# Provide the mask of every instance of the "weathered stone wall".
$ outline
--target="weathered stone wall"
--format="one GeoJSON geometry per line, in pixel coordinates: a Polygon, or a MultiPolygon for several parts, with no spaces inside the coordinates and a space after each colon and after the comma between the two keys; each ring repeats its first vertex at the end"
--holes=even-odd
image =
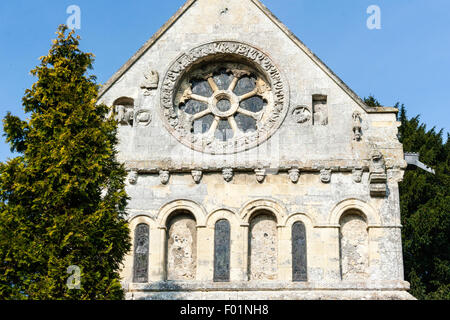
{"type": "Polygon", "coordinates": [[[115,115],[119,121],[119,158],[130,171],[127,188],[130,199],[128,209],[133,248],[125,260],[122,275],[129,299],[156,298],[178,299],[251,298],[299,298],[305,299],[328,298],[407,298],[408,283],[404,283],[398,184],[406,167],[402,147],[397,138],[398,124],[393,108],[369,108],[338,78],[256,0],[191,0],[104,88],[99,102],[114,106],[115,115]],[[225,128],[227,120],[234,134],[232,140],[221,142],[210,128],[225,128]],[[223,231],[216,233],[216,223],[224,219],[229,222],[230,241],[218,241],[223,231]],[[209,128],[188,128],[191,121],[210,116],[209,128]],[[149,225],[149,239],[142,238],[135,231],[140,224],[149,225]],[[304,225],[304,235],[293,238],[292,228],[298,221],[304,225]],[[245,114],[254,119],[252,123],[239,120],[236,113],[245,114]],[[238,103],[253,98],[248,111],[238,103]],[[188,84],[200,78],[202,89],[188,84]],[[243,123],[248,130],[240,134],[236,127],[243,123]],[[148,256],[141,254],[144,242],[148,244],[148,256]],[[228,68],[219,75],[215,64],[228,68]],[[136,267],[140,277],[133,278],[136,267]],[[234,152],[227,149],[230,145],[236,147],[234,152]],[[217,261],[223,264],[219,271],[217,261]]]}

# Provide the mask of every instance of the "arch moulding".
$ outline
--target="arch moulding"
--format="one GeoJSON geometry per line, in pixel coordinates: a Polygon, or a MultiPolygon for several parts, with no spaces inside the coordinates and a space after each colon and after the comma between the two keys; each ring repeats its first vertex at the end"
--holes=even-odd
{"type": "Polygon", "coordinates": [[[272,213],[276,217],[277,221],[277,227],[285,227],[285,218],[287,215],[287,211],[284,206],[273,200],[263,199],[259,200],[254,200],[247,202],[244,206],[240,211],[240,215],[243,225],[248,225],[251,218],[256,212],[261,211],[268,211],[272,213]]]}
{"type": "Polygon", "coordinates": [[[329,224],[335,226],[339,226],[340,218],[341,220],[342,215],[351,210],[355,210],[361,212],[366,220],[369,227],[373,227],[380,226],[381,224],[380,216],[374,208],[365,202],[358,199],[346,199],[335,206],[330,213],[329,224]]]}
{"type": "Polygon", "coordinates": [[[163,205],[159,211],[157,219],[158,227],[164,230],[167,226],[167,221],[172,214],[177,211],[187,211],[191,213],[195,218],[198,227],[206,227],[206,212],[204,208],[195,202],[190,200],[186,200],[175,200],[164,205],[163,205]]]}

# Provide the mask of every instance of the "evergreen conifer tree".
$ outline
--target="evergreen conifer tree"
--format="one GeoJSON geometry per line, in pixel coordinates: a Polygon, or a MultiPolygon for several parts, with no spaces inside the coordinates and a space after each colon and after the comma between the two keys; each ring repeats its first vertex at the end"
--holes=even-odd
{"type": "Polygon", "coordinates": [[[93,64],[93,55],[79,50],[79,38],[65,26],[60,26],[52,46],[47,56],[41,57],[41,64],[31,72],[38,80],[25,94],[23,101],[24,110],[30,115],[30,120],[24,121],[8,113],[4,121],[4,131],[12,151],[18,152],[20,156],[0,164],[0,299],[122,299],[123,294],[118,273],[125,254],[130,250],[129,230],[124,216],[128,198],[125,191],[126,170],[116,161],[117,122],[108,118],[109,108],[103,105],[96,105],[99,86],[95,83],[95,77],[87,75],[93,64]],[[82,273],[77,284],[77,269],[82,273]]]}

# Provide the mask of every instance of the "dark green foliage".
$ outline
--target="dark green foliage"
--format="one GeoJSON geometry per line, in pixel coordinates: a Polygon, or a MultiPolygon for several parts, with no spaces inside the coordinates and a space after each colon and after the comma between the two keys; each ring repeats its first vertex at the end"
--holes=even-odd
{"type": "Polygon", "coordinates": [[[86,75],[93,62],[93,55],[79,50],[79,39],[71,32],[66,35],[67,28],[61,25],[48,55],[41,58],[41,65],[31,71],[38,79],[31,89],[26,91],[23,101],[25,111],[30,114],[30,120],[25,121],[8,114],[4,120],[4,131],[12,150],[19,152],[20,156],[0,165],[0,299],[121,299],[123,294],[118,273],[125,254],[130,250],[129,228],[124,218],[127,199],[124,182],[126,174],[125,169],[116,160],[116,121],[106,118],[109,110],[106,106],[96,106],[98,87],[95,82],[95,77],[86,75]],[[81,290],[70,290],[66,283],[70,275],[66,271],[72,264],[81,268],[81,290]]]}
{"type": "Polygon", "coordinates": [[[402,222],[404,226],[403,233],[405,268],[405,275],[411,283],[411,293],[419,299],[443,299],[450,300],[450,179],[449,171],[450,167],[450,144],[447,133],[447,142],[443,142],[443,131],[427,130],[425,125],[420,123],[419,116],[411,119],[407,118],[405,108],[401,105],[399,119],[403,124],[399,131],[401,141],[404,145],[405,151],[420,152],[420,161],[436,170],[436,176],[419,169],[407,171],[403,181],[400,185],[402,222]]]}
{"type": "MultiPolygon", "coordinates": [[[[405,277],[411,284],[411,292],[417,299],[443,299],[450,300],[450,179],[449,171],[450,165],[450,142],[447,135],[447,142],[443,141],[443,131],[436,132],[435,129],[427,130],[425,124],[421,124],[419,116],[409,119],[406,114],[405,107],[398,104],[395,106],[401,109],[398,118],[402,125],[399,130],[399,139],[403,144],[405,152],[420,152],[420,161],[436,170],[436,175],[414,167],[409,167],[400,186],[400,199],[403,230],[403,245],[405,269],[405,277]]],[[[379,105],[375,98],[365,100],[367,104],[374,106],[379,105]]]]}

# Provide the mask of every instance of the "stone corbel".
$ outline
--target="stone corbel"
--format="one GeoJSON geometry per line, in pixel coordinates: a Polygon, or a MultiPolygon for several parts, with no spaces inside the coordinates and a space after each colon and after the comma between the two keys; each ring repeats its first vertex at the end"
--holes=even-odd
{"type": "Polygon", "coordinates": [[[325,168],[320,171],[320,178],[322,183],[329,183],[331,180],[331,176],[332,174],[331,169],[327,168],[325,168]]]}
{"type": "Polygon", "coordinates": [[[159,175],[161,183],[161,184],[166,185],[169,181],[170,177],[170,173],[169,171],[161,170],[160,172],[159,170],[159,175]]]}
{"type": "Polygon", "coordinates": [[[298,168],[293,168],[288,171],[289,177],[292,183],[294,183],[294,184],[298,182],[300,177],[300,172],[298,168]]]}
{"type": "Polygon", "coordinates": [[[362,181],[363,173],[363,168],[361,167],[357,168],[354,168],[352,172],[354,182],[359,183],[363,182],[362,181]]]}
{"type": "Polygon", "coordinates": [[[266,174],[266,170],[264,169],[257,169],[255,170],[256,178],[257,182],[261,183],[265,180],[266,174]]]}
{"type": "Polygon", "coordinates": [[[381,152],[377,151],[372,152],[371,159],[369,180],[370,188],[370,193],[372,197],[385,197],[387,193],[387,178],[385,161],[383,156],[381,152]]]}
{"type": "Polygon", "coordinates": [[[128,177],[128,181],[131,185],[135,185],[137,183],[138,179],[138,171],[136,170],[131,170],[129,173],[128,177]]]}
{"type": "Polygon", "coordinates": [[[224,168],[222,172],[224,180],[227,182],[230,182],[233,178],[234,175],[233,170],[232,168],[224,168]]]}
{"type": "Polygon", "coordinates": [[[200,170],[192,170],[191,174],[192,174],[193,179],[196,184],[199,184],[201,181],[203,174],[204,173],[200,170]]]}

